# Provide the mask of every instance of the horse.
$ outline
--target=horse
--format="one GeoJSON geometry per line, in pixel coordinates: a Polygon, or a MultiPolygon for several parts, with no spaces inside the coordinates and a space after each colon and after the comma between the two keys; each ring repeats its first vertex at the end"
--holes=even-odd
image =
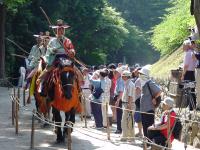
{"type": "Polygon", "coordinates": [[[54,61],[52,69],[48,73],[47,77],[45,77],[44,83],[42,82],[36,82],[36,102],[37,100],[39,106],[39,110],[43,113],[45,113],[48,111],[48,107],[52,106],[53,120],[55,121],[56,127],[57,140],[55,140],[59,143],[64,141],[67,133],[67,127],[64,128],[62,133],[61,128],[57,126],[60,126],[62,122],[62,118],[59,111],[63,111],[65,114],[65,126],[68,121],[72,122],[74,125],[75,121],[75,114],[76,112],[81,113],[82,110],[81,105],[80,98],[79,100],[80,94],[80,88],[78,78],[75,67],[73,62],[67,55],[63,54],[57,54],[54,61]],[[38,85],[43,85],[43,89],[38,87],[42,87],[38,85]]]}

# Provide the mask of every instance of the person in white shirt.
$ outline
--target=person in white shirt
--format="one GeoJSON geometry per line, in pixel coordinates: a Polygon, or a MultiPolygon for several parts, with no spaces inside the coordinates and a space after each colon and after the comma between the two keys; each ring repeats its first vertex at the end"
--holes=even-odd
{"type": "Polygon", "coordinates": [[[131,72],[127,71],[123,71],[122,76],[123,81],[124,79],[124,89],[122,97],[122,106],[123,112],[121,124],[122,124],[122,132],[121,141],[132,140],[134,140],[135,135],[134,126],[134,122],[133,118],[134,114],[133,112],[135,109],[135,86],[133,82],[131,80],[131,72]],[[124,110],[127,109],[129,110],[124,110]]]}
{"type": "Polygon", "coordinates": [[[84,117],[90,118],[91,116],[91,108],[90,104],[89,97],[91,94],[91,88],[90,81],[91,75],[89,74],[89,70],[87,68],[83,68],[82,70],[84,83],[83,84],[81,87],[85,102],[85,110],[86,108],[85,113],[86,116],[84,117]]]}
{"type": "Polygon", "coordinates": [[[108,73],[106,69],[102,69],[104,70],[100,71],[100,75],[104,73],[106,73],[106,76],[102,79],[101,83],[102,81],[102,88],[104,92],[102,94],[102,109],[103,125],[105,127],[107,127],[107,117],[112,117],[111,109],[109,105],[110,99],[110,93],[111,85],[111,81],[108,77],[108,75],[107,77],[108,73]],[[106,104],[108,107],[108,112],[106,109],[106,104]]]}
{"type": "MultiPolygon", "coordinates": [[[[184,66],[183,64],[183,70],[181,78],[181,80],[187,80],[192,82],[195,81],[195,68],[197,64],[197,59],[196,61],[193,57],[194,53],[194,48],[196,47],[196,43],[195,45],[194,41],[186,40],[185,42],[184,40],[183,47],[184,53],[185,53],[183,62],[184,66]]],[[[196,97],[194,93],[192,93],[192,97],[193,97],[189,102],[189,107],[191,112],[194,109],[196,109],[196,97]]],[[[192,92],[196,91],[194,90],[196,89],[192,89],[192,92]]]]}

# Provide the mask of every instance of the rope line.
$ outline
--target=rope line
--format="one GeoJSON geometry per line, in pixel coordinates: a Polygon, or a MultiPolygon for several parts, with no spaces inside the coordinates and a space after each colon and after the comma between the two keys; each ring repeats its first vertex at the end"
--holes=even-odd
{"type": "MultiPolygon", "coordinates": [[[[105,140],[100,139],[87,134],[80,131],[76,128],[72,126],[68,125],[63,125],[65,126],[59,125],[52,123],[51,122],[49,119],[48,122],[46,118],[44,119],[38,116],[38,115],[42,116],[39,112],[33,113],[30,109],[26,108],[24,108],[28,106],[23,106],[16,100],[20,100],[19,99],[18,97],[14,97],[12,94],[8,94],[11,96],[12,101],[14,101],[22,108],[27,111],[29,111],[37,118],[43,122],[44,122],[50,125],[63,128],[71,128],[80,133],[90,137],[95,138],[100,140],[105,141],[105,140]]],[[[125,109],[115,106],[108,105],[115,108],[119,108],[120,109],[129,111],[142,113],[147,114],[153,114],[155,113],[150,113],[138,111],[131,110],[129,109],[125,109]]],[[[199,124],[200,122],[192,120],[190,120],[178,117],[174,117],[174,118],[178,118],[186,121],[194,123],[198,123],[199,124]]],[[[154,143],[148,142],[146,140],[146,143],[148,143],[152,145],[156,145],[156,146],[166,149],[170,149],[167,147],[161,146],[154,143]]],[[[98,103],[100,102],[95,102],[91,100],[86,100],[97,104],[103,105],[107,105],[106,104],[98,103]]],[[[73,126],[75,124],[71,122],[70,122],[73,126]]],[[[91,131],[85,130],[86,131],[92,133],[91,131]]],[[[10,83],[11,85],[13,84],[11,83],[10,83]]],[[[179,111],[180,113],[180,108],[179,111]]],[[[57,121],[56,123],[58,123],[57,121]]],[[[83,127],[82,129],[84,129],[83,127]]],[[[98,132],[97,134],[99,134],[98,132]]]]}

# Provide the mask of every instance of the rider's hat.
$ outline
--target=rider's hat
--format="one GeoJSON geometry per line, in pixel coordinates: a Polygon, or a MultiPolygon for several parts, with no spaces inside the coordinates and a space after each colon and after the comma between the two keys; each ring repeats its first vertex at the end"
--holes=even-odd
{"type": "Polygon", "coordinates": [[[49,26],[54,29],[58,28],[62,28],[66,29],[70,27],[69,25],[63,23],[65,22],[61,19],[58,19],[56,25],[49,26]]]}
{"type": "Polygon", "coordinates": [[[36,38],[42,38],[44,34],[45,33],[41,32],[38,34],[37,34],[32,35],[36,38]]]}

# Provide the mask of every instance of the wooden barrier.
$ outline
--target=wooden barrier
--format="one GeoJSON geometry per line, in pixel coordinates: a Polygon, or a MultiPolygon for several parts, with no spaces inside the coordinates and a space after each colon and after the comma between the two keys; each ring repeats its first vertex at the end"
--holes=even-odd
{"type": "Polygon", "coordinates": [[[31,134],[31,146],[30,144],[31,149],[34,149],[34,139],[35,125],[35,112],[36,112],[34,108],[32,116],[32,121],[31,134]]]}
{"type": "Polygon", "coordinates": [[[67,141],[67,146],[68,150],[71,150],[72,148],[71,143],[72,145],[71,133],[72,129],[71,128],[72,125],[71,122],[67,122],[68,127],[67,130],[68,134],[67,135],[68,143],[67,141]]]}

